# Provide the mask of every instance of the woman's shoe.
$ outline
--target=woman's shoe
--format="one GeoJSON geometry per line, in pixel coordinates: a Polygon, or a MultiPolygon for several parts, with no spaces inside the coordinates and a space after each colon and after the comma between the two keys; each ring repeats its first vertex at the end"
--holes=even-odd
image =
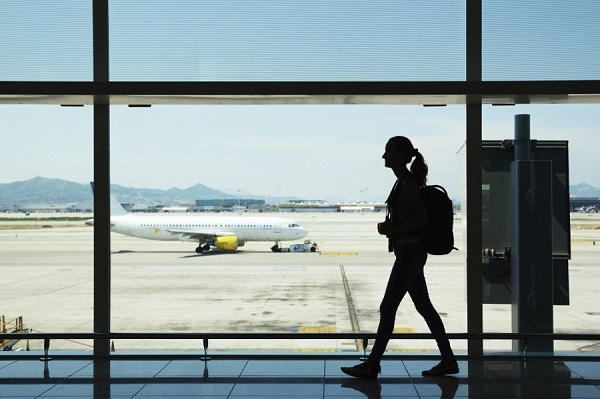
{"type": "Polygon", "coordinates": [[[371,364],[367,362],[364,362],[351,367],[341,367],[341,371],[350,376],[364,379],[373,380],[377,379],[378,375],[381,371],[380,365],[371,364]]]}
{"type": "Polygon", "coordinates": [[[448,361],[441,361],[440,363],[429,370],[422,371],[422,376],[438,376],[443,375],[456,374],[460,371],[456,360],[452,359],[448,361]]]}

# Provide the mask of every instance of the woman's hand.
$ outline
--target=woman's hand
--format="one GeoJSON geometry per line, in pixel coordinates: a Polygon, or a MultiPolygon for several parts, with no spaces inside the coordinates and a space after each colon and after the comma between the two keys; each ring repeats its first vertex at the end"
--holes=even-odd
{"type": "Polygon", "coordinates": [[[387,217],[386,220],[383,222],[377,224],[377,229],[379,234],[388,236],[391,232],[392,225],[390,220],[387,217]]]}

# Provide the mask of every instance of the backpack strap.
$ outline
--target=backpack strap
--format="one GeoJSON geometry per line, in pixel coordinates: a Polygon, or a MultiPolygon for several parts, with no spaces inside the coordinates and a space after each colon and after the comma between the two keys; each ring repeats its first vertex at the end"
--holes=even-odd
{"type": "Polygon", "coordinates": [[[390,207],[390,205],[392,201],[395,196],[399,186],[401,186],[403,182],[407,177],[412,177],[416,182],[416,178],[410,172],[401,177],[402,178],[397,179],[392,188],[389,195],[385,202],[387,206],[386,207],[386,218],[390,218],[391,214],[390,207]]]}

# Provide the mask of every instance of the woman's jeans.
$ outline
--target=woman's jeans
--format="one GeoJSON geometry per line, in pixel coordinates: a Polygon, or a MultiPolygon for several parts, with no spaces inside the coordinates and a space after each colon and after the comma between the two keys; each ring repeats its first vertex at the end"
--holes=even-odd
{"type": "Polygon", "coordinates": [[[436,341],[443,360],[448,361],[454,357],[442,320],[430,301],[427,286],[424,275],[424,268],[427,258],[427,253],[419,243],[401,245],[394,248],[394,252],[396,257],[380,307],[380,320],[374,345],[368,359],[369,363],[379,364],[393,331],[397,310],[404,296],[408,292],[418,312],[425,320],[436,341]]]}

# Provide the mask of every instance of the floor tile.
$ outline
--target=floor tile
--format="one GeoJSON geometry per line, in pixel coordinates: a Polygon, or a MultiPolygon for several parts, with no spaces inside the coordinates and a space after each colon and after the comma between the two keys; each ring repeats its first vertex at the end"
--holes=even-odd
{"type": "Polygon", "coordinates": [[[243,382],[236,384],[232,392],[232,396],[247,396],[268,398],[277,397],[287,398],[293,396],[312,396],[323,395],[323,383],[294,383],[290,381],[287,382],[283,381],[275,383],[270,383],[266,381],[261,382],[257,381],[254,383],[243,382]]]}
{"type": "Polygon", "coordinates": [[[2,382],[0,385],[0,398],[11,397],[25,397],[30,398],[39,396],[53,387],[53,384],[27,384],[23,383],[17,384],[6,383],[2,382]]]}
{"type": "Polygon", "coordinates": [[[325,361],[319,360],[305,360],[289,361],[281,360],[250,360],[242,372],[242,376],[318,376],[323,377],[325,372],[325,361]]]}
{"type": "Polygon", "coordinates": [[[279,398],[294,399],[317,398],[321,399],[354,398],[380,399],[395,398],[445,399],[514,398],[575,399],[600,398],[600,362],[589,361],[501,361],[473,360],[460,362],[460,373],[452,376],[422,377],[420,371],[430,368],[437,361],[385,359],[382,363],[382,372],[374,382],[349,377],[341,372],[340,367],[357,363],[357,359],[297,360],[223,360],[215,359],[205,362],[197,359],[153,360],[54,360],[47,362],[24,360],[0,361],[0,398],[88,398],[109,397],[113,399],[138,398],[185,398],[248,399],[252,398],[273,399],[279,398]]]}
{"type": "Polygon", "coordinates": [[[576,361],[568,361],[564,362],[565,366],[578,375],[584,378],[596,379],[600,379],[600,362],[576,361]]]}
{"type": "Polygon", "coordinates": [[[179,383],[174,382],[166,384],[164,383],[153,383],[145,385],[136,396],[152,396],[162,398],[181,396],[205,397],[224,396],[225,397],[231,393],[235,385],[234,383],[212,383],[208,382],[204,383],[192,382],[183,381],[179,383]]]}
{"type": "Polygon", "coordinates": [[[214,377],[221,377],[225,376],[229,377],[234,376],[239,376],[247,365],[248,361],[246,360],[213,360],[205,362],[198,360],[174,360],[164,367],[158,374],[158,376],[200,376],[205,378],[214,377]]]}
{"type": "Polygon", "coordinates": [[[325,397],[333,396],[376,399],[387,396],[390,397],[413,398],[417,398],[417,392],[410,379],[406,378],[394,378],[396,379],[383,378],[373,381],[357,379],[345,379],[338,383],[326,382],[325,387],[325,397]]]}

